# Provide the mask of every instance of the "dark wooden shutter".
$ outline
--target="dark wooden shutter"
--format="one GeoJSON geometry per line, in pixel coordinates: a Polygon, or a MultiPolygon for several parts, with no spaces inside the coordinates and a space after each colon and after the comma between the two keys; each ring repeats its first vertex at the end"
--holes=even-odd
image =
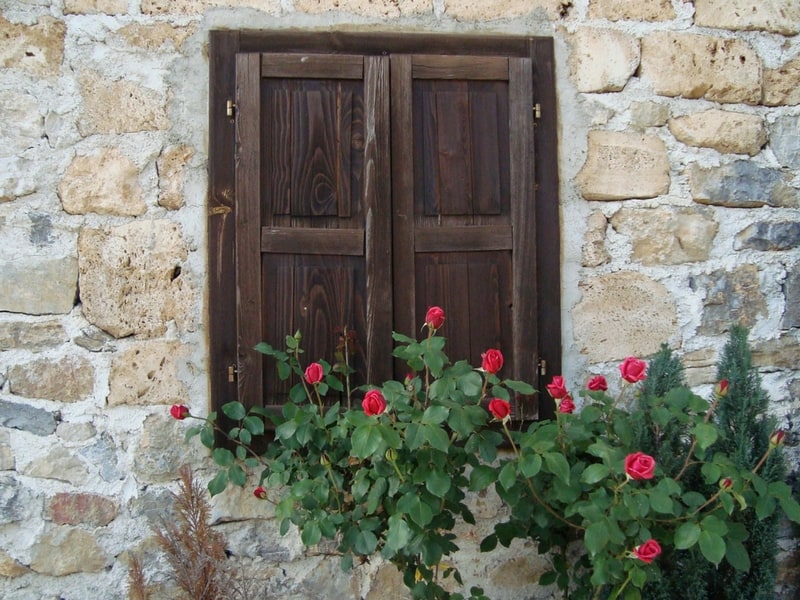
{"type": "Polygon", "coordinates": [[[283,402],[287,388],[253,348],[261,340],[283,349],[285,335],[302,331],[305,365],[321,358],[333,363],[345,330],[356,335],[358,351],[351,357],[358,372],[352,383],[384,379],[390,375],[391,327],[390,213],[386,200],[389,196],[388,135],[388,59],[381,56],[254,53],[236,55],[236,255],[238,370],[239,400],[248,406],[283,402]]]}
{"type": "MultiPolygon", "coordinates": [[[[392,91],[393,246],[395,307],[395,326],[402,331],[418,331],[427,307],[433,304],[443,306],[448,317],[442,332],[448,339],[447,351],[452,361],[464,359],[479,365],[481,351],[499,347],[507,360],[501,376],[536,382],[538,359],[536,345],[536,263],[534,225],[532,68],[530,58],[482,56],[393,55],[391,59],[392,91]]],[[[515,417],[527,419],[537,416],[533,399],[518,399],[515,417]]]]}

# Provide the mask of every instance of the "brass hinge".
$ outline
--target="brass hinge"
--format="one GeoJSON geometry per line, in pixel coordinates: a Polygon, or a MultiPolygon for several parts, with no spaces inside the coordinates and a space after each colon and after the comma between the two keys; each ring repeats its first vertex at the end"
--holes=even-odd
{"type": "Polygon", "coordinates": [[[535,103],[532,108],[533,110],[535,120],[536,119],[541,119],[542,115],[541,108],[541,104],[539,103],[535,103]]]}
{"type": "Polygon", "coordinates": [[[538,363],[539,371],[540,376],[545,376],[547,373],[547,364],[545,359],[540,359],[538,363]]]}
{"type": "Polygon", "coordinates": [[[234,118],[236,105],[233,101],[229,99],[226,103],[226,114],[228,118],[234,118]]]}
{"type": "Polygon", "coordinates": [[[232,364],[228,366],[228,382],[230,383],[234,383],[236,378],[236,375],[238,372],[237,366],[232,364]]]}

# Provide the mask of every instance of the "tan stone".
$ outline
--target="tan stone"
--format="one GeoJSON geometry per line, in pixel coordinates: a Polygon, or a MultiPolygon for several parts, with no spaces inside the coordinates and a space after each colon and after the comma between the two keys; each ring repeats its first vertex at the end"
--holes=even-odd
{"type": "Polygon", "coordinates": [[[705,348],[686,353],[680,358],[685,368],[687,384],[692,387],[716,382],[716,366],[718,355],[716,348],[705,348]]]}
{"type": "Polygon", "coordinates": [[[445,15],[461,21],[489,21],[503,18],[518,17],[523,15],[540,13],[549,19],[558,18],[564,8],[563,0],[445,0],[445,15]]]}
{"type": "Polygon", "coordinates": [[[82,135],[86,136],[97,133],[124,133],[159,130],[163,130],[169,128],[169,121],[166,114],[165,99],[155,90],[143,87],[127,80],[111,81],[103,78],[95,71],[85,70],[79,78],[84,105],[84,112],[79,122],[79,129],[82,135]]]}
{"type": "Polygon", "coordinates": [[[89,475],[87,465],[63,447],[53,447],[48,454],[34,460],[24,468],[23,474],[27,476],[66,482],[78,487],[86,485],[89,475]]]}
{"type": "Polygon", "coordinates": [[[44,534],[34,545],[31,552],[31,569],[38,573],[54,576],[63,576],[75,573],[83,573],[100,572],[111,562],[109,558],[102,549],[93,535],[87,531],[80,529],[68,527],[59,527],[44,534]]]}
{"type": "Polygon", "coordinates": [[[10,157],[15,156],[36,145],[44,135],[44,119],[39,109],[39,102],[33,95],[19,92],[15,89],[0,89],[0,113],[3,117],[0,121],[0,157],[10,157]]]}
{"type": "Polygon", "coordinates": [[[763,119],[756,115],[713,109],[704,112],[674,118],[669,121],[669,129],[678,140],[690,146],[712,148],[722,153],[747,154],[752,156],[757,155],[767,141],[768,135],[763,119]]]}
{"type": "Polygon", "coordinates": [[[188,249],[177,224],[164,220],[145,220],[107,229],[83,229],[78,238],[80,296],[84,315],[89,322],[118,338],[134,334],[147,337],[164,335],[169,320],[174,320],[182,331],[194,324],[194,293],[192,287],[181,274],[181,266],[188,256],[188,249]]]}
{"type": "Polygon", "coordinates": [[[187,164],[194,154],[193,149],[189,146],[181,145],[165,148],[159,157],[157,163],[160,191],[158,204],[170,210],[176,210],[182,207],[185,203],[183,194],[184,172],[187,164]]]}
{"type": "Polygon", "coordinates": [[[14,559],[4,550],[0,550],[0,577],[11,578],[19,577],[30,572],[29,569],[14,559]]]}
{"type": "Polygon", "coordinates": [[[60,345],[68,341],[69,338],[61,322],[53,320],[37,322],[0,322],[0,351],[15,349],[25,349],[35,351],[40,351],[60,345]]]}
{"type": "Polygon", "coordinates": [[[274,519],[274,504],[255,498],[252,491],[259,482],[252,481],[243,488],[236,486],[229,486],[226,490],[210,499],[212,511],[211,516],[212,523],[236,522],[252,519],[274,519]]]}
{"type": "Polygon", "coordinates": [[[586,161],[576,179],[584,198],[588,200],[620,200],[636,198],[650,198],[665,194],[669,188],[669,163],[665,146],[662,140],[655,136],[623,132],[601,131],[589,131],[588,152],[586,161]]]}
{"type": "Polygon", "coordinates": [[[94,527],[104,527],[117,517],[119,513],[119,506],[114,499],[96,494],[84,493],[73,493],[63,492],[57,494],[49,500],[46,511],[47,519],[62,525],[78,525],[82,524],[94,527]]]}
{"type": "Polygon", "coordinates": [[[584,244],[582,248],[582,265],[586,267],[596,267],[609,261],[611,256],[605,245],[606,231],[608,222],[602,211],[596,210],[589,217],[587,221],[587,230],[584,237],[584,244]]]}
{"type": "Polygon", "coordinates": [[[777,339],[764,341],[759,343],[754,347],[752,352],[754,365],[762,368],[781,369],[800,370],[800,342],[795,335],[790,333],[784,335],[777,339]]]}
{"type": "MultiPolygon", "coordinates": [[[[280,11],[281,5],[280,0],[143,0],[141,9],[144,14],[156,15],[173,14],[189,15],[203,13],[207,8],[216,7],[252,8],[267,12],[271,14],[276,14],[280,11]]],[[[334,6],[321,2],[323,9],[318,9],[314,12],[323,12],[327,10],[333,10],[334,6]]],[[[300,11],[297,0],[294,9],[300,11]]]]}
{"type": "Polygon", "coordinates": [[[695,24],[699,26],[735,30],[760,30],[792,36],[800,32],[800,0],[695,0],[695,24]]]}
{"type": "Polygon", "coordinates": [[[178,379],[175,361],[182,357],[183,351],[180,343],[167,341],[150,341],[138,343],[124,352],[114,357],[109,378],[110,391],[107,400],[109,406],[126,405],[184,404],[190,399],[185,385],[178,379]]]}
{"type": "Polygon", "coordinates": [[[800,56],[775,69],[765,69],[763,79],[763,104],[769,106],[794,105],[800,104],[800,69],[800,56]]]}
{"type": "Polygon", "coordinates": [[[73,257],[47,259],[43,258],[33,258],[25,260],[16,260],[12,262],[0,261],[0,310],[4,311],[34,315],[53,314],[68,314],[74,306],[77,292],[78,272],[77,260],[73,257]]]}
{"type": "Polygon", "coordinates": [[[668,120],[670,113],[670,109],[668,105],[660,102],[644,101],[632,102],[630,107],[631,117],[631,125],[637,128],[658,127],[663,126],[668,120]]]}
{"type": "Polygon", "coordinates": [[[615,30],[586,27],[578,30],[571,38],[573,49],[570,59],[570,67],[573,80],[578,90],[582,92],[609,92],[622,90],[638,67],[640,56],[639,40],[633,36],[615,30]]]}
{"type": "Polygon", "coordinates": [[[759,315],[765,316],[769,313],[766,299],[760,288],[758,266],[751,264],[743,264],[731,271],[719,270],[709,274],[700,275],[693,278],[692,283],[693,287],[706,291],[703,306],[702,323],[698,330],[701,335],[719,335],[728,330],[733,323],[749,328],[754,325],[759,315]]]}
{"type": "Polygon", "coordinates": [[[594,363],[623,359],[628,356],[647,356],[656,352],[660,346],[678,333],[675,301],[664,285],[636,272],[623,271],[600,276],[581,283],[582,298],[573,310],[574,333],[577,348],[594,363]]]}
{"type": "Polygon", "coordinates": [[[654,265],[658,264],[671,265],[708,260],[719,225],[709,216],[696,210],[659,208],[655,209],[631,209],[623,208],[613,215],[611,223],[615,230],[631,237],[633,248],[633,259],[646,265],[654,265]]]}
{"type": "Polygon", "coordinates": [[[26,363],[15,364],[9,371],[8,377],[12,393],[20,396],[32,398],[39,398],[63,402],[75,402],[85,399],[91,395],[94,385],[94,366],[82,356],[72,354],[56,360],[45,358],[36,359],[26,363]]]}
{"type": "Polygon", "coordinates": [[[642,43],[641,76],[652,85],[655,92],[660,95],[673,97],[700,98],[726,103],[758,104],[761,98],[761,62],[756,52],[744,40],[664,31],[652,33],[644,37],[642,43]]]}
{"type": "Polygon", "coordinates": [[[409,600],[411,597],[403,583],[403,575],[394,565],[387,563],[380,567],[372,577],[370,583],[369,591],[364,600],[409,600]]]}
{"type": "Polygon", "coordinates": [[[103,14],[118,15],[127,13],[127,0],[65,0],[64,7],[65,14],[103,14]]]}
{"type": "Polygon", "coordinates": [[[670,0],[637,0],[633,2],[629,0],[590,0],[589,5],[589,19],[606,19],[614,21],[626,20],[643,21],[664,21],[673,19],[676,15],[670,0]]]}
{"type": "Polygon", "coordinates": [[[64,52],[64,41],[66,29],[64,22],[49,16],[41,17],[36,24],[31,26],[11,23],[0,15],[0,67],[19,68],[39,76],[54,76],[59,74],[64,52]]]}
{"type": "Polygon", "coordinates": [[[513,557],[506,560],[496,568],[489,578],[496,585],[501,585],[508,588],[522,588],[526,590],[538,584],[539,578],[551,568],[546,561],[540,560],[536,560],[532,557],[513,557]]]}
{"type": "Polygon", "coordinates": [[[109,148],[88,156],[76,156],[68,167],[59,187],[58,191],[64,210],[70,214],[82,214],[91,213],[126,216],[138,216],[144,214],[147,209],[138,180],[139,171],[133,163],[116,148],[109,148]]]}
{"type": "Polygon", "coordinates": [[[194,33],[196,27],[192,25],[181,27],[171,25],[167,23],[160,22],[153,24],[132,23],[118,30],[118,34],[130,45],[140,47],[152,51],[159,50],[170,43],[177,51],[181,48],[185,40],[194,33]]]}

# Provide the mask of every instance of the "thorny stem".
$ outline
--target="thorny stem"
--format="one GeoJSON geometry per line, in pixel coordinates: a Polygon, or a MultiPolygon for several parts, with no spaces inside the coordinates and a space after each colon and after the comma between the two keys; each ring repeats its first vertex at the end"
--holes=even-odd
{"type": "Polygon", "coordinates": [[[631,580],[632,576],[632,572],[629,572],[627,578],[623,583],[617,590],[608,600],[616,600],[620,595],[627,585],[631,580]]]}
{"type": "Polygon", "coordinates": [[[339,489],[333,476],[332,468],[331,468],[330,464],[326,464],[325,467],[328,474],[330,480],[336,492],[335,496],[339,514],[342,510],[342,506],[340,498],[341,490],[339,489]]]}
{"type": "Polygon", "coordinates": [[[345,379],[347,403],[347,409],[351,410],[351,388],[350,373],[349,350],[349,346],[348,329],[346,325],[343,327],[344,341],[345,373],[345,379]]]}
{"type": "MultiPolygon", "coordinates": [[[[680,471],[674,479],[675,481],[679,481],[691,463],[691,457],[696,446],[697,442],[696,436],[692,439],[692,443],[687,453],[685,461],[680,471]]],[[[705,415],[703,421],[706,425],[709,422],[711,417],[719,402],[720,396],[716,395],[714,400],[705,415]]]]}

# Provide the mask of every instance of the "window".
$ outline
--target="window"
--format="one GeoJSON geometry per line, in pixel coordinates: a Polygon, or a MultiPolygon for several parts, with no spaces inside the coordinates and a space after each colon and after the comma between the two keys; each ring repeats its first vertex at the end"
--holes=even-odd
{"type": "MultiPolygon", "coordinates": [[[[209,321],[211,394],[214,407],[237,398],[246,405],[279,403],[285,391],[254,346],[263,340],[281,348],[284,335],[301,330],[308,360],[331,359],[345,332],[355,335],[359,350],[353,356],[360,381],[376,383],[404,373],[393,373],[391,331],[417,335],[427,307],[436,303],[446,309],[447,356],[476,364],[485,348],[501,348],[507,360],[501,375],[526,380],[543,389],[542,375],[560,371],[560,257],[553,48],[550,38],[430,36],[213,31],[210,38],[209,251],[209,321]]],[[[515,417],[525,420],[546,415],[533,397],[515,404],[515,417]]]]}

